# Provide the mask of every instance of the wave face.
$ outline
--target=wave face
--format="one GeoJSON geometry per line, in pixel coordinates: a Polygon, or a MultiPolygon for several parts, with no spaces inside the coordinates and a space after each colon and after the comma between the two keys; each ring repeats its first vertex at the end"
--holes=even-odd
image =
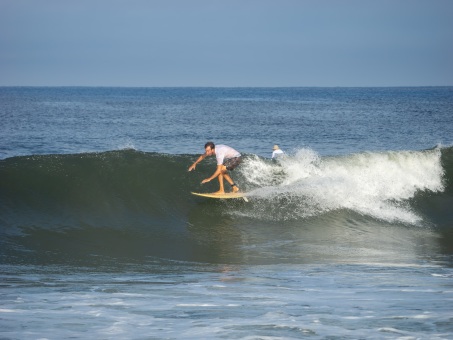
{"type": "Polygon", "coordinates": [[[247,154],[243,163],[233,174],[241,189],[250,193],[250,202],[209,200],[190,195],[190,191],[214,191],[218,185],[215,180],[202,187],[199,182],[213,172],[216,163],[209,159],[198,166],[195,172],[188,173],[187,169],[197,156],[189,155],[171,155],[124,150],[100,153],[14,157],[0,161],[0,195],[1,257],[8,262],[48,263],[66,261],[87,264],[106,256],[110,259],[124,257],[136,259],[153,257],[188,261],[229,262],[240,262],[244,259],[237,252],[238,243],[245,249],[249,245],[243,233],[259,232],[263,234],[252,236],[271,240],[284,229],[296,231],[310,225],[324,236],[335,228],[344,230],[345,226],[371,225],[375,228],[394,224],[417,229],[421,226],[452,230],[453,207],[453,147],[415,152],[411,151],[354,154],[346,156],[321,158],[310,149],[303,149],[290,156],[274,161],[247,154]]]}

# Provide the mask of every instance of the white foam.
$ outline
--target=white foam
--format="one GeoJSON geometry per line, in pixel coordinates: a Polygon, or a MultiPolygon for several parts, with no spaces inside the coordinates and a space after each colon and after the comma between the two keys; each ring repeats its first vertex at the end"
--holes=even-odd
{"type": "Polygon", "coordinates": [[[291,156],[280,159],[277,163],[264,160],[257,157],[248,159],[242,170],[247,180],[247,185],[254,188],[253,194],[262,198],[271,199],[284,196],[290,199],[293,213],[305,216],[338,209],[349,209],[362,214],[389,221],[400,221],[408,223],[417,223],[422,219],[410,207],[407,201],[419,191],[444,191],[440,149],[418,152],[406,151],[375,153],[369,152],[340,157],[321,158],[311,149],[303,149],[291,156]]]}
{"type": "Polygon", "coordinates": [[[117,149],[120,150],[136,150],[136,148],[133,141],[130,139],[128,139],[126,140],[117,146],[117,149]]]}
{"type": "Polygon", "coordinates": [[[0,309],[0,313],[14,313],[18,311],[11,309],[0,309]]]}

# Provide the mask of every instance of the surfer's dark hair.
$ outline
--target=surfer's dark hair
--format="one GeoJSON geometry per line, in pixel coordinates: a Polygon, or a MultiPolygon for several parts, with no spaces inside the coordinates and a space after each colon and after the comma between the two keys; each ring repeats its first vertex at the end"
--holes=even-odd
{"type": "Polygon", "coordinates": [[[215,149],[215,144],[212,142],[207,142],[205,145],[205,150],[209,145],[210,149],[215,149]]]}

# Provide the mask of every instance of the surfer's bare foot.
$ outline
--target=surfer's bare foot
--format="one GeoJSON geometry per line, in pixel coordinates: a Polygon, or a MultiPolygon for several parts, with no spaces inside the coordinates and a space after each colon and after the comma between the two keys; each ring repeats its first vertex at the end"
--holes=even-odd
{"type": "Polygon", "coordinates": [[[218,191],[213,193],[213,194],[217,195],[221,195],[226,193],[223,191],[219,191],[221,190],[218,191]]]}
{"type": "Polygon", "coordinates": [[[235,193],[239,191],[239,188],[235,185],[233,186],[232,187],[232,191],[235,193]]]}

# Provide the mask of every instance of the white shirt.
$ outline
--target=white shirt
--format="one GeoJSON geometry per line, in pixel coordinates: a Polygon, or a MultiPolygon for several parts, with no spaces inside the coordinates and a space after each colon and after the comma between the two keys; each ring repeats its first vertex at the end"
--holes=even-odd
{"type": "Polygon", "coordinates": [[[285,153],[280,149],[276,149],[278,150],[274,150],[272,154],[272,158],[274,158],[282,155],[285,153]]]}
{"type": "Polygon", "coordinates": [[[232,148],[228,146],[224,145],[216,145],[215,148],[215,153],[217,161],[217,165],[222,165],[225,159],[240,157],[241,155],[239,152],[232,148]]]}

